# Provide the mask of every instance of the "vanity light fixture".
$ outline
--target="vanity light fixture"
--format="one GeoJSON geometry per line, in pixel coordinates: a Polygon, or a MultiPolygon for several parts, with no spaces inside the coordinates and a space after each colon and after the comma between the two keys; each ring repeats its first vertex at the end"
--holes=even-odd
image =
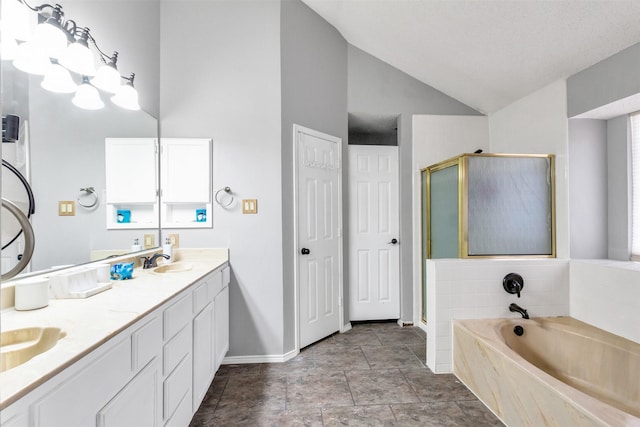
{"type": "Polygon", "coordinates": [[[48,69],[50,64],[51,64],[49,58],[45,56],[40,46],[30,42],[25,42],[18,46],[15,59],[13,61],[13,65],[18,69],[24,72],[35,75],[44,75],[48,69]]]}
{"type": "Polygon", "coordinates": [[[87,76],[83,76],[83,80],[81,85],[79,85],[72,100],[72,103],[80,108],[91,110],[95,110],[103,108],[104,104],[99,95],[98,91],[95,87],[91,85],[87,76]]]}
{"type": "MultiPolygon", "coordinates": [[[[1,9],[1,17],[5,17],[1,21],[0,29],[2,32],[3,40],[9,38],[20,41],[25,41],[31,37],[35,23],[35,18],[31,13],[31,11],[27,8],[18,0],[2,0],[1,9]],[[11,37],[4,37],[6,35],[11,37]]],[[[5,57],[3,50],[3,59],[9,59],[5,57]]]]}
{"type": "Polygon", "coordinates": [[[140,108],[138,101],[138,94],[133,86],[133,82],[135,75],[133,72],[129,78],[123,77],[127,82],[119,87],[118,91],[111,97],[111,101],[116,105],[122,108],[130,110],[139,110],[140,108]]]}
{"type": "MultiPolygon", "coordinates": [[[[52,8],[51,15],[42,23],[36,26],[33,37],[27,42],[37,45],[41,50],[44,55],[50,58],[59,59],[67,47],[67,31],[72,32],[75,28],[69,30],[63,29],[62,17],[63,17],[61,6],[56,4],[52,8]]],[[[73,27],[76,27],[74,22],[73,27]]],[[[73,21],[66,21],[70,23],[73,21]]]]}
{"type": "Polygon", "coordinates": [[[111,99],[113,103],[125,109],[136,110],[140,109],[137,92],[133,85],[134,73],[127,77],[120,75],[116,65],[118,58],[117,51],[111,57],[102,51],[88,28],[78,26],[74,20],[66,19],[61,5],[44,4],[37,6],[30,6],[26,0],[3,0],[2,23],[0,27],[2,34],[2,59],[11,59],[13,64],[17,69],[32,74],[45,76],[41,84],[46,90],[61,93],[77,92],[72,101],[74,105],[88,109],[101,109],[104,105],[96,88],[113,95],[111,99]],[[36,12],[38,24],[30,37],[24,35],[26,29],[30,28],[29,20],[23,20],[25,10],[29,16],[29,11],[36,12]],[[96,61],[102,64],[96,71],[96,61]],[[126,80],[125,84],[121,84],[121,79],[126,80]]]}
{"type": "Polygon", "coordinates": [[[73,93],[78,89],[78,85],[73,80],[69,71],[58,63],[57,60],[52,59],[45,75],[40,85],[46,90],[57,93],[73,93]]]}
{"type": "Polygon", "coordinates": [[[66,48],[60,59],[60,63],[71,71],[81,75],[90,76],[94,76],[96,72],[94,64],[94,57],[88,46],[88,41],[90,36],[88,28],[83,28],[74,42],[70,43],[66,48]]]}
{"type": "Polygon", "coordinates": [[[116,93],[120,85],[120,81],[121,77],[117,69],[116,62],[117,62],[118,52],[114,52],[111,58],[106,58],[110,61],[108,62],[102,57],[103,64],[97,70],[95,77],[91,79],[91,84],[100,89],[106,92],[112,93],[116,93]]]}

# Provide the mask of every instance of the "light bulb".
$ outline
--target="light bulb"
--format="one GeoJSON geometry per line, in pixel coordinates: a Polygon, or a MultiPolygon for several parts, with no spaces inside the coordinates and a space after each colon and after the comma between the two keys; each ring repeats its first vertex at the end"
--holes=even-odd
{"type": "Polygon", "coordinates": [[[50,18],[44,23],[37,25],[31,42],[40,46],[47,57],[59,59],[67,47],[67,37],[56,21],[50,18]]]}
{"type": "Polygon", "coordinates": [[[79,86],[73,99],[72,98],[72,103],[82,109],[95,110],[103,108],[104,104],[100,97],[97,89],[90,84],[88,79],[85,75],[83,78],[83,83],[79,86]]]}
{"type": "Polygon", "coordinates": [[[41,46],[34,44],[31,42],[25,42],[18,46],[18,49],[16,53],[16,57],[13,61],[13,65],[20,70],[31,74],[40,75],[44,75],[48,70],[51,63],[49,59],[45,54],[41,46]]]}
{"type": "Polygon", "coordinates": [[[69,69],[69,70],[84,76],[94,76],[95,72],[94,57],[88,47],[89,31],[86,27],[77,40],[69,45],[60,59],[60,64],[69,69]]]}
{"type": "Polygon", "coordinates": [[[74,93],[78,88],[78,86],[72,79],[69,71],[57,63],[52,63],[49,68],[41,84],[43,88],[49,91],[57,93],[74,93]]]}
{"type": "Polygon", "coordinates": [[[111,63],[107,64],[104,64],[97,69],[96,75],[91,81],[92,84],[99,89],[103,90],[110,93],[116,93],[120,86],[120,75],[115,67],[116,66],[111,63]]]}
{"type": "Polygon", "coordinates": [[[76,42],[69,45],[60,60],[60,64],[72,71],[79,74],[90,76],[95,75],[95,69],[93,61],[93,55],[88,48],[77,42],[76,42]]]}
{"type": "Polygon", "coordinates": [[[0,24],[3,38],[12,38],[19,41],[24,41],[29,40],[32,36],[33,28],[36,23],[35,15],[23,4],[16,0],[2,0],[1,4],[2,10],[1,9],[2,23],[0,24]]]}
{"type": "Polygon", "coordinates": [[[120,87],[114,96],[111,97],[111,101],[118,106],[125,109],[132,110],[139,110],[140,108],[138,101],[138,95],[137,91],[129,81],[127,84],[120,86],[120,87]]]}

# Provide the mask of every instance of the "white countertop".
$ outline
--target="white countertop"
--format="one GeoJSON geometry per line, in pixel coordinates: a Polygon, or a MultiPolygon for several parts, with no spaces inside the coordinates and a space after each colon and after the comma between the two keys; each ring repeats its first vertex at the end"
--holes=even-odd
{"type": "Polygon", "coordinates": [[[140,268],[134,269],[133,280],[114,281],[111,289],[85,299],[52,299],[46,308],[28,311],[17,311],[11,307],[0,312],[0,327],[2,331],[34,326],[39,327],[58,327],[67,333],[54,347],[19,366],[0,373],[0,409],[3,409],[81,358],[212,271],[228,262],[228,249],[177,249],[175,255],[175,261],[184,261],[193,264],[192,270],[175,273],[156,274],[140,268]]]}

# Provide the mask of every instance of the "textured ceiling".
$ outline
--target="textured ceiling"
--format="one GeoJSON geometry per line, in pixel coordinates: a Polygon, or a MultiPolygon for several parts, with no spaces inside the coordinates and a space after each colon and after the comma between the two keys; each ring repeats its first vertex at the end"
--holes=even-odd
{"type": "Polygon", "coordinates": [[[484,113],[491,113],[561,78],[565,78],[619,51],[640,41],[640,0],[302,0],[338,30],[348,42],[446,94],[484,113]]]}

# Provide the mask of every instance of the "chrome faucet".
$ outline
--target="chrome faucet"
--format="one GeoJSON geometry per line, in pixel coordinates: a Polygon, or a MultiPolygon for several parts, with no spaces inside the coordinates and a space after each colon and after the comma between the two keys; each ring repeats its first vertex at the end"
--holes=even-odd
{"type": "Polygon", "coordinates": [[[166,259],[170,259],[170,256],[165,254],[159,253],[157,253],[150,257],[143,257],[143,269],[148,269],[152,268],[157,267],[157,260],[160,256],[166,259]]]}
{"type": "Polygon", "coordinates": [[[509,306],[509,311],[512,312],[517,312],[521,314],[523,319],[529,319],[529,314],[528,316],[527,310],[524,309],[518,305],[514,303],[511,303],[509,306]]]}

